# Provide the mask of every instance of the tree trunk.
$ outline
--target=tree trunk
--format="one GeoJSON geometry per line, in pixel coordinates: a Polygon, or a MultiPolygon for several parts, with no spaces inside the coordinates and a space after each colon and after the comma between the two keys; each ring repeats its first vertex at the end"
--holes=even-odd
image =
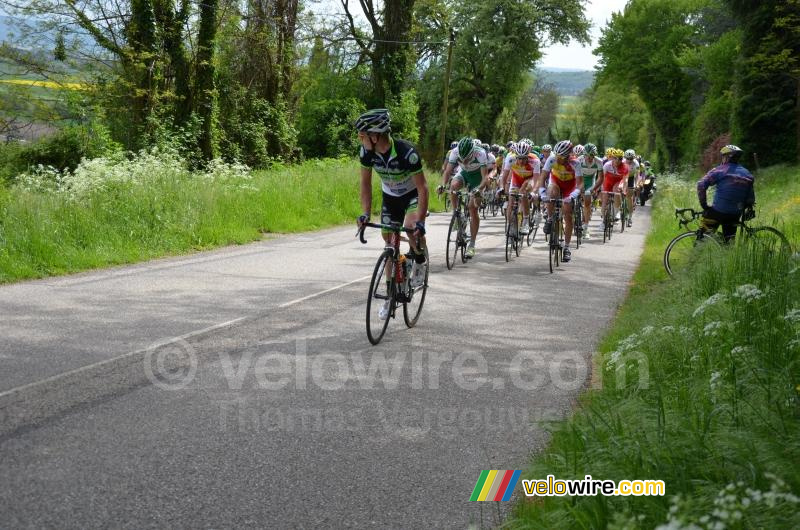
{"type": "Polygon", "coordinates": [[[155,76],[156,50],[155,39],[156,35],[155,18],[153,7],[151,0],[131,0],[131,18],[126,31],[130,48],[124,61],[126,71],[134,87],[131,104],[133,137],[129,139],[131,146],[140,147],[139,139],[153,109],[154,93],[155,88],[153,82],[155,76]]]}
{"type": "Polygon", "coordinates": [[[216,17],[218,0],[205,0],[200,6],[200,17],[198,39],[197,66],[195,93],[196,98],[196,111],[202,122],[201,134],[199,140],[199,146],[204,160],[210,160],[214,157],[213,142],[213,125],[215,98],[214,73],[214,51],[216,32],[216,17]]]}
{"type": "Polygon", "coordinates": [[[179,12],[175,13],[172,0],[156,0],[154,3],[155,13],[162,30],[165,51],[169,56],[171,68],[171,74],[174,79],[174,89],[176,101],[174,107],[174,119],[177,126],[185,125],[189,118],[192,110],[192,102],[190,68],[185,49],[184,43],[183,26],[188,12],[189,4],[188,0],[181,0],[181,7],[179,12]]]}

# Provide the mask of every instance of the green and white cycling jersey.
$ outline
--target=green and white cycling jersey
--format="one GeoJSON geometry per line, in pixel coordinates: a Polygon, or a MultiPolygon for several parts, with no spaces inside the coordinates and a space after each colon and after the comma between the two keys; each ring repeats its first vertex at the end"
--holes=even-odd
{"type": "Polygon", "coordinates": [[[640,165],[636,159],[630,160],[625,160],[629,167],[628,183],[628,187],[631,188],[635,186],[635,183],[638,177],[640,165]]]}
{"type": "Polygon", "coordinates": [[[494,154],[490,152],[486,152],[487,158],[487,171],[491,171],[495,168],[496,164],[496,158],[494,154]]]}
{"type": "Polygon", "coordinates": [[[601,160],[597,157],[593,157],[591,162],[588,161],[587,155],[583,155],[577,158],[580,165],[584,183],[584,190],[587,191],[591,189],[595,184],[598,176],[602,175],[603,168],[601,160]]]}
{"type": "Polygon", "coordinates": [[[379,154],[374,151],[368,151],[362,146],[360,150],[360,162],[362,167],[373,169],[380,176],[382,183],[382,191],[386,194],[397,197],[402,196],[417,188],[412,178],[418,174],[422,173],[422,166],[421,159],[416,149],[411,143],[401,139],[395,139],[390,137],[391,145],[389,153],[379,154]]]}
{"type": "Polygon", "coordinates": [[[488,158],[486,152],[481,148],[476,147],[472,154],[470,155],[466,161],[459,161],[457,150],[451,152],[448,162],[461,168],[461,174],[463,177],[470,178],[481,177],[481,167],[487,167],[488,163],[488,158]]]}

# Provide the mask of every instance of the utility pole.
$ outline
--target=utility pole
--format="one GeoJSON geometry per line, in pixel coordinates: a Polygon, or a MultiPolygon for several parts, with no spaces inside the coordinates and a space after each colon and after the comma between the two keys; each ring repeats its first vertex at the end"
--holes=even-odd
{"type": "Polygon", "coordinates": [[[454,33],[451,27],[448,46],[448,52],[443,93],[443,99],[442,122],[440,136],[440,145],[445,153],[447,152],[446,137],[446,131],[448,115],[449,89],[452,64],[452,57],[454,41],[454,33]]]}

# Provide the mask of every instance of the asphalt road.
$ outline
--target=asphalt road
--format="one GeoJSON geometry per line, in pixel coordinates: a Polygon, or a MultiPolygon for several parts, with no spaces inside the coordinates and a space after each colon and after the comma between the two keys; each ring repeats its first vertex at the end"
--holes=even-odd
{"type": "Polygon", "coordinates": [[[505,263],[501,218],[484,222],[475,259],[448,272],[443,265],[448,216],[432,215],[428,223],[432,267],[428,295],[418,327],[408,330],[400,320],[391,322],[385,340],[373,348],[363,331],[367,278],[382,247],[375,232],[366,246],[356,242],[354,226],[273,239],[249,245],[137,265],[1,287],[0,298],[0,527],[352,527],[459,527],[497,524],[510,504],[467,502],[482,469],[522,469],[547,440],[543,422],[564,417],[591,379],[591,360],[596,344],[623,297],[641,251],[649,220],[649,207],[638,209],[634,227],[604,245],[594,237],[573,253],[573,260],[550,275],[542,236],[518,258],[505,263]]]}

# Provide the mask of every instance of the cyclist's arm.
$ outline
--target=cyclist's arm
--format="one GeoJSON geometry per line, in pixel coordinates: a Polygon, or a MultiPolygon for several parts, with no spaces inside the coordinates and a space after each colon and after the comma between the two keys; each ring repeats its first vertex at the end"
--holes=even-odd
{"type": "Polygon", "coordinates": [[[549,178],[550,174],[550,170],[548,168],[547,170],[543,170],[541,173],[541,177],[539,180],[538,185],[539,190],[543,187],[547,188],[546,184],[549,178]]]}
{"type": "Polygon", "coordinates": [[[361,166],[361,187],[360,192],[362,208],[362,212],[367,215],[371,215],[372,205],[372,168],[365,167],[361,166]]]}
{"type": "Polygon", "coordinates": [[[427,215],[429,195],[426,179],[423,172],[420,172],[412,176],[413,181],[418,191],[418,206],[417,210],[419,222],[425,222],[427,215]]]}
{"type": "Polygon", "coordinates": [[[446,186],[449,181],[455,167],[455,164],[453,164],[449,162],[447,162],[446,167],[444,170],[443,175],[442,186],[446,186]]]}
{"type": "Polygon", "coordinates": [[[711,186],[716,185],[716,174],[714,170],[708,172],[705,176],[700,179],[697,184],[697,193],[699,202],[701,206],[704,210],[708,209],[707,196],[707,189],[711,186]]]}
{"type": "Polygon", "coordinates": [[[481,175],[482,179],[480,184],[478,187],[481,191],[485,190],[485,189],[488,185],[488,174],[489,174],[487,166],[481,166],[481,175]]]}
{"type": "Polygon", "coordinates": [[[751,186],[749,190],[748,197],[746,200],[746,204],[748,207],[752,207],[755,203],[755,199],[754,186],[751,185],[751,186]]]}

